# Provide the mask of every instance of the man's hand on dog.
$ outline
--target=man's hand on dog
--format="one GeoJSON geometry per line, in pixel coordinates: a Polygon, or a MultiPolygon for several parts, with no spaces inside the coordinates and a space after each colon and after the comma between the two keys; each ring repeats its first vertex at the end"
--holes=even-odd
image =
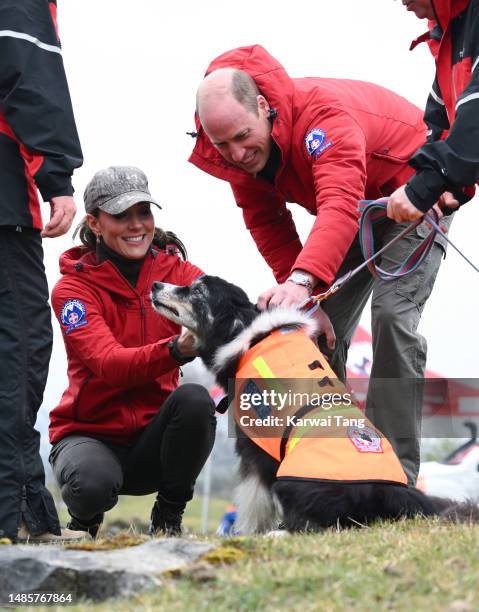
{"type": "Polygon", "coordinates": [[[286,282],[271,288],[264,292],[259,296],[257,305],[260,310],[266,310],[267,308],[282,307],[286,308],[295,306],[309,298],[310,294],[307,288],[301,285],[286,281],[286,282]]]}
{"type": "Polygon", "coordinates": [[[319,335],[325,335],[328,348],[331,350],[335,349],[336,337],[333,326],[329,317],[324,310],[319,306],[318,309],[314,312],[312,316],[319,322],[318,331],[319,329],[319,335]]]}
{"type": "MultiPolygon", "coordinates": [[[[266,310],[267,308],[284,307],[295,307],[309,298],[310,294],[307,288],[292,282],[286,281],[286,282],[269,289],[261,294],[258,299],[257,306],[260,310],[266,310]]],[[[319,335],[325,334],[328,348],[334,349],[336,338],[333,326],[327,314],[319,307],[312,316],[319,321],[319,335]]]]}

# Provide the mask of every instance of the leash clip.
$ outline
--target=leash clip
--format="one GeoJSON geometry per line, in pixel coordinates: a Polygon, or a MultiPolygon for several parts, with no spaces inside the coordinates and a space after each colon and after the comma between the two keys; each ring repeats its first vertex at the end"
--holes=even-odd
{"type": "Polygon", "coordinates": [[[343,285],[345,283],[349,280],[353,273],[353,271],[350,271],[341,277],[335,280],[331,286],[324,292],[310,298],[315,303],[320,303],[330,297],[338,291],[343,285]]]}
{"type": "Polygon", "coordinates": [[[323,293],[311,296],[306,300],[299,304],[297,308],[306,310],[306,314],[310,315],[318,309],[321,303],[330,297],[338,291],[342,286],[346,282],[347,282],[352,275],[352,271],[350,271],[338,279],[325,291],[323,293]]]}

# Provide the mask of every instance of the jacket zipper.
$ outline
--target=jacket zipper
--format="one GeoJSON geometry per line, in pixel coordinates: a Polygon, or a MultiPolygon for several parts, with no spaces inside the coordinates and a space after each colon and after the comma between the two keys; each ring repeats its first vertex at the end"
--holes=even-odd
{"type": "Polygon", "coordinates": [[[454,106],[456,106],[457,102],[457,93],[455,79],[456,68],[456,64],[455,63],[452,67],[452,80],[454,99],[454,106]]]}
{"type": "Polygon", "coordinates": [[[282,148],[280,146],[276,140],[272,137],[273,140],[276,145],[277,146],[280,153],[280,163],[274,179],[274,185],[273,185],[276,190],[279,191],[278,187],[278,183],[279,179],[285,168],[284,157],[282,148]]]}
{"type": "MultiPolygon", "coordinates": [[[[124,281],[128,285],[129,289],[133,291],[137,298],[140,306],[141,328],[141,342],[143,345],[146,341],[146,310],[143,296],[136,288],[131,286],[126,279],[120,274],[124,281]]],[[[146,283],[147,287],[151,281],[151,275],[154,264],[154,258],[151,260],[146,283]]]]}
{"type": "Polygon", "coordinates": [[[140,306],[141,328],[141,341],[142,345],[144,345],[146,341],[146,310],[144,305],[143,298],[144,297],[140,296],[140,306]]]}

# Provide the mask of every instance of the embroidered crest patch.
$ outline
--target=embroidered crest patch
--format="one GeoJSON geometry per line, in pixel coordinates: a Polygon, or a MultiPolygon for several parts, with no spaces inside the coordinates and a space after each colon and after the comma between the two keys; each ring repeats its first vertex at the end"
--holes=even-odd
{"type": "Polygon", "coordinates": [[[367,426],[361,428],[356,426],[349,426],[347,432],[348,436],[358,451],[361,452],[382,453],[383,451],[380,436],[376,430],[367,426]]]}
{"type": "Polygon", "coordinates": [[[86,315],[86,308],[82,301],[75,299],[70,299],[65,302],[61,311],[61,324],[66,327],[65,334],[69,333],[76,328],[87,324],[86,315]]]}
{"type": "Polygon", "coordinates": [[[328,148],[333,145],[332,140],[326,141],[326,134],[323,129],[318,128],[314,128],[306,135],[305,139],[305,143],[306,149],[308,154],[316,159],[328,148]]]}

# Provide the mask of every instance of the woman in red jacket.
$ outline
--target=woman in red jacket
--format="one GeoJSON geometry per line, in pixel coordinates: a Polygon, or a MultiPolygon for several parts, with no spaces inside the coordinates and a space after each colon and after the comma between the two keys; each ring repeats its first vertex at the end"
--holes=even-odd
{"type": "Polygon", "coordinates": [[[141,170],[131,167],[113,167],[97,172],[85,190],[84,198],[87,215],[80,229],[81,247],[75,247],[64,253],[59,261],[62,276],[52,292],[52,304],[62,329],[68,360],[68,385],[58,406],[51,411],[50,439],[53,446],[50,461],[72,518],[70,527],[87,531],[95,538],[105,512],[117,504],[118,494],[141,495],[158,492],[152,512],[150,532],[181,533],[181,518],[187,501],[192,498],[194,483],[213,446],[215,434],[214,404],[203,386],[188,384],[178,387],[179,366],[195,358],[194,339],[188,332],[180,335],[181,328],[154,312],[149,298],[152,281],[169,282],[178,285],[188,285],[203,272],[187,261],[184,247],[175,235],[156,229],[150,205],[159,206],[150,194],[146,177],[141,170]]]}

